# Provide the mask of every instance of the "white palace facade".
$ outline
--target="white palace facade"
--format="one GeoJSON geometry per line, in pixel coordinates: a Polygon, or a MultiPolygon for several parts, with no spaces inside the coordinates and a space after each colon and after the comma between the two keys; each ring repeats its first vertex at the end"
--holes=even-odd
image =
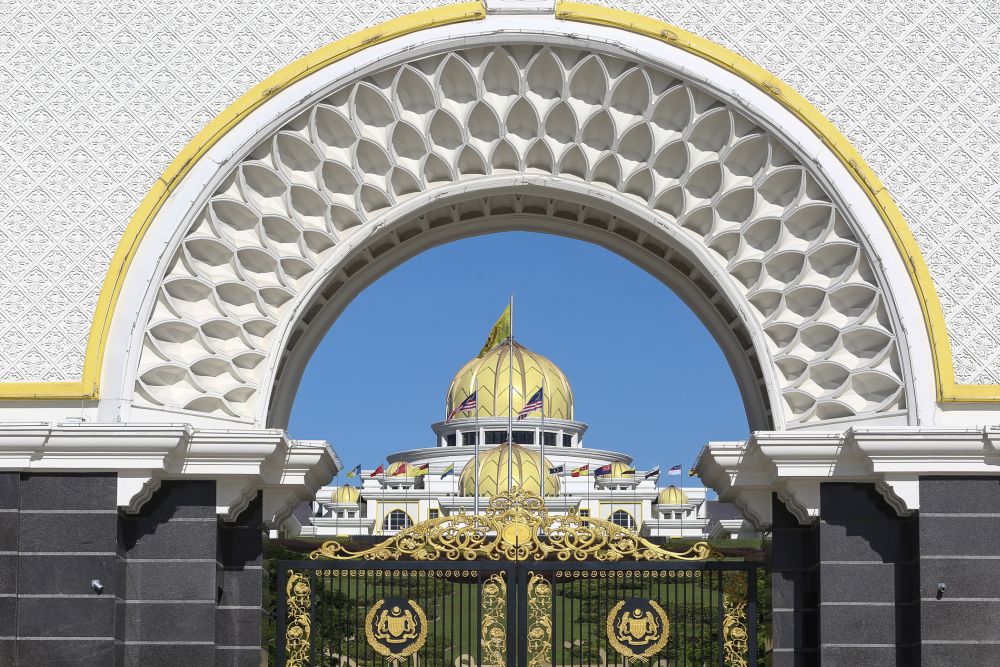
{"type": "Polygon", "coordinates": [[[718,515],[726,514],[720,503],[708,500],[706,489],[700,485],[662,484],[659,468],[641,470],[627,453],[585,446],[587,424],[575,418],[573,394],[566,375],[548,359],[508,339],[465,364],[452,379],[444,403],[447,418],[474,392],[478,392],[478,417],[474,410],[458,411],[453,418],[432,424],[435,446],[389,453],[386,465],[363,470],[355,477],[362,485],[326,485],[286,523],[286,531],[301,536],[357,536],[393,534],[420,521],[463,512],[476,512],[475,448],[477,432],[482,443],[479,453],[479,511],[484,512],[493,494],[517,487],[539,494],[541,440],[544,432],[545,477],[543,498],[550,513],[572,512],[606,519],[647,536],[664,538],[749,537],[757,533],[742,518],[720,521],[718,515]],[[526,401],[544,385],[543,408],[516,419],[526,401]],[[513,407],[512,444],[508,444],[508,409],[513,407]]]}

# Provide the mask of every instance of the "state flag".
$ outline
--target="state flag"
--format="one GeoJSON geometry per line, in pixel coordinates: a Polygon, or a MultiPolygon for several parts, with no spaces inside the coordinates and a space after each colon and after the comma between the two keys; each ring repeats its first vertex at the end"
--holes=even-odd
{"type": "Polygon", "coordinates": [[[392,473],[392,476],[399,476],[405,474],[407,471],[407,466],[405,463],[401,463],[397,469],[392,473]]]}
{"type": "Polygon", "coordinates": [[[370,477],[375,477],[379,475],[384,475],[385,469],[384,470],[384,465],[379,465],[370,475],[370,477]]]}
{"type": "Polygon", "coordinates": [[[610,475],[612,472],[612,464],[606,464],[595,469],[594,474],[596,476],[601,476],[610,475]]]}
{"type": "Polygon", "coordinates": [[[442,473],[440,478],[443,479],[448,476],[453,474],[454,472],[454,464],[450,464],[442,473]]]}
{"type": "Polygon", "coordinates": [[[572,477],[589,476],[589,464],[585,465],[572,470],[571,475],[572,477]]]}
{"type": "Polygon", "coordinates": [[[660,473],[660,469],[658,465],[644,475],[644,479],[649,479],[658,476],[660,473]]]}
{"type": "Polygon", "coordinates": [[[563,473],[565,469],[565,465],[558,465],[560,466],[550,467],[549,469],[549,473],[552,474],[559,474],[563,473]]]}
{"type": "Polygon", "coordinates": [[[361,466],[360,464],[347,473],[347,478],[354,478],[361,474],[361,466]]]}
{"type": "Polygon", "coordinates": [[[415,477],[425,475],[429,473],[429,463],[425,463],[417,466],[414,469],[413,476],[415,477]]]}
{"type": "Polygon", "coordinates": [[[682,467],[679,463],[669,468],[667,474],[668,476],[675,475],[682,475],[682,467]]]}

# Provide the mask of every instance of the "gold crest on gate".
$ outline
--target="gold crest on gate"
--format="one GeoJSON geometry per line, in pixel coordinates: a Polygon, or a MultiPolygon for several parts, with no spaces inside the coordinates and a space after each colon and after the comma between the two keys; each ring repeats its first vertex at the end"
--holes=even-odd
{"type": "Polygon", "coordinates": [[[425,612],[415,601],[399,597],[378,600],[369,610],[366,616],[366,635],[369,645],[379,654],[393,661],[399,661],[415,653],[425,644],[427,636],[427,620],[425,612]]]}
{"type": "Polygon", "coordinates": [[[645,598],[631,598],[617,603],[610,611],[607,618],[607,634],[612,647],[621,655],[629,660],[634,659],[645,660],[657,653],[666,645],[669,634],[669,621],[666,613],[655,601],[645,598]]]}

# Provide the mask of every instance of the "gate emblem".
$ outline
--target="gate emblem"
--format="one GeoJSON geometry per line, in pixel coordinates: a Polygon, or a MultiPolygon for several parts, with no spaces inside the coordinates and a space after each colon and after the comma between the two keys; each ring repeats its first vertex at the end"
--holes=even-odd
{"type": "Polygon", "coordinates": [[[399,597],[395,597],[377,601],[369,610],[365,618],[367,642],[379,654],[395,662],[404,659],[417,651],[425,644],[427,636],[427,619],[424,611],[415,601],[399,597]]]}
{"type": "Polygon", "coordinates": [[[654,655],[666,645],[669,634],[669,621],[666,613],[655,601],[645,598],[632,598],[617,603],[610,611],[607,618],[607,634],[612,647],[621,655],[627,659],[637,659],[644,660],[654,655]]]}

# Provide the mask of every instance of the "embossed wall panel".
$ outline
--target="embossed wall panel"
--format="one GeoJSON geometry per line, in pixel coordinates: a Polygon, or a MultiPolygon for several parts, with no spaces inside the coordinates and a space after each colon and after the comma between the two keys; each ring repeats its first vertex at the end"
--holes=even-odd
{"type": "MultiPolygon", "coordinates": [[[[261,1],[212,3],[147,0],[110,3],[19,0],[0,6],[0,137],[0,339],[0,381],[78,380],[95,302],[109,259],[138,201],[181,147],[218,112],[271,72],[330,41],[380,21],[442,2],[261,1]]],[[[911,224],[938,286],[952,340],[958,382],[1000,382],[1000,229],[1000,12],[988,12],[988,2],[816,2],[642,1],[613,0],[610,5],[674,23],[750,57],[798,89],[846,133],[885,182],[911,224]]]]}

